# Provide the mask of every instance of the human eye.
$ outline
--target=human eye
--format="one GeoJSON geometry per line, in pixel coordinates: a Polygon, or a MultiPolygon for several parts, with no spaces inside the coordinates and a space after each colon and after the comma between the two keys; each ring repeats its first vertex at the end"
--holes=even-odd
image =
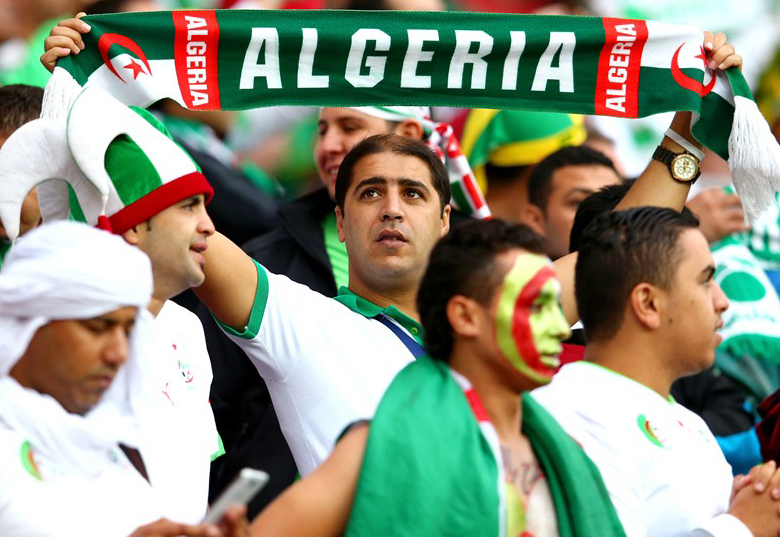
{"type": "Polygon", "coordinates": [[[186,200],[182,203],[181,207],[189,211],[192,211],[202,203],[202,199],[199,197],[194,197],[186,200]]]}
{"type": "Polygon", "coordinates": [[[130,337],[135,326],[135,322],[133,321],[129,321],[131,322],[127,322],[124,326],[124,330],[126,337],[130,337]]]}
{"type": "Polygon", "coordinates": [[[364,190],[361,193],[360,197],[365,199],[369,199],[378,197],[379,193],[377,189],[373,188],[368,188],[364,190]]]}
{"type": "Polygon", "coordinates": [[[406,191],[407,198],[408,197],[414,199],[422,199],[424,198],[423,194],[419,189],[411,188],[406,191]]]}
{"type": "Polygon", "coordinates": [[[95,334],[102,334],[108,330],[108,324],[106,321],[99,319],[88,319],[82,321],[81,324],[89,331],[95,334]]]}

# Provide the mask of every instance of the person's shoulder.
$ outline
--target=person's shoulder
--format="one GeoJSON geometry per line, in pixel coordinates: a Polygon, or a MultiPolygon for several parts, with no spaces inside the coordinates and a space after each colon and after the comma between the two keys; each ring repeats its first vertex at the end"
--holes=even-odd
{"type": "Polygon", "coordinates": [[[0,474],[0,482],[4,479],[18,478],[19,476],[28,474],[39,481],[41,477],[35,448],[24,434],[18,431],[12,430],[0,422],[0,465],[4,469],[0,474]]]}
{"type": "Polygon", "coordinates": [[[0,423],[0,452],[4,453],[8,450],[18,450],[27,440],[25,436],[19,432],[11,429],[5,425],[1,420],[0,423]]]}
{"type": "Polygon", "coordinates": [[[178,304],[171,300],[167,300],[158,314],[155,319],[155,323],[167,326],[179,326],[203,330],[200,321],[196,314],[178,304]]]}

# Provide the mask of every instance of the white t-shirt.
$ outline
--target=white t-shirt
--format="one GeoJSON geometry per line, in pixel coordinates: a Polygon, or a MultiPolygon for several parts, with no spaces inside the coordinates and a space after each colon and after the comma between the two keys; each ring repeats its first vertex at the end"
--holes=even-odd
{"type": "Polygon", "coordinates": [[[357,421],[372,418],[383,394],[394,377],[403,367],[415,358],[396,335],[378,321],[357,313],[338,301],[324,296],[284,276],[274,275],[258,265],[258,288],[250,320],[245,330],[240,334],[222,325],[223,330],[246,352],[267,384],[281,427],[302,477],[309,474],[327,458],[344,428],[357,421]]]}
{"type": "Polygon", "coordinates": [[[670,399],[665,399],[649,388],[633,380],[590,362],[576,362],[563,367],[549,385],[532,391],[532,395],[581,446],[598,468],[628,537],[670,537],[690,535],[709,535],[736,537],[753,535],[739,520],[726,514],[732,485],[732,472],[711,432],[700,417],[670,399]]]}
{"type": "Polygon", "coordinates": [[[159,391],[155,393],[155,421],[145,423],[140,448],[150,479],[162,502],[162,511],[166,517],[176,522],[195,523],[200,521],[206,512],[211,457],[220,450],[218,434],[209,402],[210,385],[213,377],[202,327],[196,316],[172,301],[167,301],[153,323],[159,352],[158,360],[164,360],[161,377],[158,381],[159,391]]]}
{"type": "Polygon", "coordinates": [[[95,468],[102,467],[96,475],[91,475],[94,468],[77,475],[64,473],[57,463],[56,454],[43,454],[28,444],[23,431],[13,431],[0,424],[0,534],[4,537],[77,537],[125,537],[140,526],[157,520],[162,514],[150,485],[132,465],[118,447],[107,452],[103,461],[95,461],[95,468]]]}

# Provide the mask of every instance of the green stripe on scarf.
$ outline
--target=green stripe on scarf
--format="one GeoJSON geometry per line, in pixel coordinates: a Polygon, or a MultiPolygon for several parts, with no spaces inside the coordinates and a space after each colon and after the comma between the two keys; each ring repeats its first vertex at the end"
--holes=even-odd
{"type": "MultiPolygon", "coordinates": [[[[536,110],[632,117],[640,117],[667,111],[689,110],[701,115],[692,130],[697,139],[729,161],[739,193],[752,219],[772,202],[771,194],[780,188],[780,149],[757,109],[742,75],[734,68],[711,83],[701,54],[702,32],[693,27],[637,20],[585,17],[442,12],[291,11],[220,10],[114,14],[84,17],[93,29],[85,38],[86,50],[57,62],[80,84],[99,84],[128,105],[146,106],[168,96],[186,107],[201,110],[234,110],[276,105],[362,106],[367,105],[426,105],[536,110]]],[[[43,117],[62,117],[73,97],[72,79],[58,69],[47,87],[43,117]]]]}
{"type": "MultiPolygon", "coordinates": [[[[428,359],[421,359],[411,364],[399,373],[386,393],[372,422],[355,500],[346,535],[405,535],[497,536],[499,531],[498,467],[490,446],[485,438],[459,385],[454,381],[445,364],[428,359]]],[[[624,535],[598,471],[582,450],[527,393],[523,398],[523,432],[528,436],[546,475],[556,508],[561,537],[604,537],[624,535]]]]}

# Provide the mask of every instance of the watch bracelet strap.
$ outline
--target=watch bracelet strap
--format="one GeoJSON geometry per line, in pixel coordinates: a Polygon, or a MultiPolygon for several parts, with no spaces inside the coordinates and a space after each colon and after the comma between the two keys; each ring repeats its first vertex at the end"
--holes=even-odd
{"type": "Polygon", "coordinates": [[[694,146],[693,144],[684,138],[678,133],[671,128],[670,128],[665,131],[664,135],[676,142],[678,144],[695,157],[701,162],[705,156],[703,151],[694,146]]]}
{"type": "MultiPolygon", "coordinates": [[[[675,157],[686,153],[678,153],[671,150],[660,145],[658,145],[655,150],[652,156],[653,159],[662,163],[668,166],[671,173],[672,171],[671,164],[675,157]]],[[[701,176],[701,169],[699,168],[695,177],[690,180],[685,180],[677,179],[672,172],[671,175],[672,179],[676,181],[689,184],[693,184],[701,176]]],[[[690,155],[695,159],[695,155],[690,155]]]]}
{"type": "Polygon", "coordinates": [[[678,154],[658,144],[652,156],[653,159],[669,166],[674,157],[678,155],[678,154]]]}

